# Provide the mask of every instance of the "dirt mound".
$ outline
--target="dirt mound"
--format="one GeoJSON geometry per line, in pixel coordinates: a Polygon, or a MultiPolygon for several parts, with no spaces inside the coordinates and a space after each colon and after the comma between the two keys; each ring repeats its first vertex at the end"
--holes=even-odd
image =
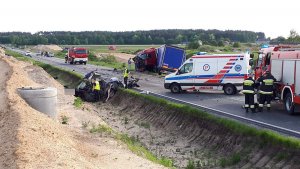
{"type": "Polygon", "coordinates": [[[259,138],[246,136],[239,134],[233,134],[233,132],[223,126],[218,125],[207,120],[184,113],[174,109],[170,110],[165,106],[160,106],[152,102],[123,93],[119,93],[111,101],[112,106],[101,105],[100,109],[109,109],[113,113],[101,114],[101,117],[109,124],[121,132],[126,133],[133,137],[137,137],[146,147],[158,156],[173,158],[176,167],[181,168],[186,167],[189,161],[192,161],[196,167],[203,168],[220,168],[220,166],[230,166],[230,168],[280,168],[284,167],[293,168],[299,168],[299,150],[289,150],[285,148],[262,142],[259,138]]]}
{"type": "MultiPolygon", "coordinates": [[[[60,127],[56,121],[51,119],[45,115],[33,109],[16,93],[16,89],[21,87],[28,86],[37,87],[42,85],[40,85],[27,78],[28,76],[22,69],[28,65],[25,63],[18,63],[15,61],[10,61],[7,59],[3,59],[8,63],[12,70],[11,77],[6,84],[8,103],[10,117],[16,117],[6,119],[6,123],[5,126],[15,129],[17,129],[16,138],[11,144],[18,145],[15,155],[17,159],[16,162],[20,168],[53,168],[53,166],[62,166],[60,168],[97,168],[90,163],[76,151],[76,143],[71,138],[69,134],[61,127],[60,127]]],[[[7,117],[7,114],[3,115],[7,117]]]]}
{"type": "Polygon", "coordinates": [[[1,132],[0,141],[0,168],[97,168],[163,168],[160,166],[152,163],[133,154],[120,142],[112,138],[93,135],[82,128],[82,122],[89,122],[97,124],[102,121],[95,112],[99,110],[87,105],[82,108],[86,110],[76,109],[72,104],[74,100],[74,96],[68,96],[63,94],[63,87],[59,84],[42,69],[31,64],[18,61],[10,57],[1,57],[0,60],[0,83],[1,87],[0,104],[0,134],[1,132]],[[59,115],[66,115],[69,119],[68,125],[63,125],[57,120],[52,119],[30,107],[18,94],[16,89],[24,86],[38,87],[49,86],[58,88],[58,101],[59,115]]]}
{"type": "Polygon", "coordinates": [[[63,49],[57,45],[38,45],[33,47],[32,46],[32,50],[37,51],[49,51],[47,52],[51,51],[53,52],[57,51],[61,51],[63,49]]]}

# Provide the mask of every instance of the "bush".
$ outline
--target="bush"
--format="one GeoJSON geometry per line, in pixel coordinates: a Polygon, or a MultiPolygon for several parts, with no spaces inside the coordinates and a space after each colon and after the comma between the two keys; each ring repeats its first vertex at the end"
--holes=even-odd
{"type": "Polygon", "coordinates": [[[242,46],[241,45],[239,42],[235,42],[233,45],[234,48],[238,48],[242,46]]]}
{"type": "Polygon", "coordinates": [[[208,45],[204,45],[199,47],[199,51],[204,52],[214,52],[215,51],[215,47],[208,45]]]}
{"type": "Polygon", "coordinates": [[[112,55],[110,55],[100,58],[100,61],[107,63],[113,63],[117,62],[117,61],[116,57],[112,55]]]}
{"type": "Polygon", "coordinates": [[[198,49],[200,45],[199,44],[197,41],[193,41],[195,42],[190,42],[187,47],[189,49],[198,49]]]}

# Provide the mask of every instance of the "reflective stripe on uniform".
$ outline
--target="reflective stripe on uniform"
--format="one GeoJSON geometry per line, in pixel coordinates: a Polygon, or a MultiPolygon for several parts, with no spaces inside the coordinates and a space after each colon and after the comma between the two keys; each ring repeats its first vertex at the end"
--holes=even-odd
{"type": "Polygon", "coordinates": [[[262,81],[266,84],[264,85],[273,85],[274,81],[273,79],[266,79],[262,81]]]}
{"type": "Polygon", "coordinates": [[[249,106],[249,104],[245,104],[245,108],[248,108],[249,106]]]}
{"type": "Polygon", "coordinates": [[[242,93],[247,94],[253,94],[255,92],[252,90],[243,90],[242,93]]]}
{"type": "Polygon", "coordinates": [[[251,80],[246,80],[242,83],[246,86],[251,86],[255,83],[251,80]]]}
{"type": "Polygon", "coordinates": [[[263,107],[263,104],[259,104],[259,107],[263,107]]]}
{"type": "Polygon", "coordinates": [[[250,105],[250,108],[255,108],[255,106],[254,105],[250,105]]]}
{"type": "Polygon", "coordinates": [[[267,104],[267,107],[271,107],[271,105],[269,104],[267,104]]]}
{"type": "Polygon", "coordinates": [[[265,95],[273,94],[273,92],[271,92],[259,91],[260,94],[267,94],[265,95]]]}

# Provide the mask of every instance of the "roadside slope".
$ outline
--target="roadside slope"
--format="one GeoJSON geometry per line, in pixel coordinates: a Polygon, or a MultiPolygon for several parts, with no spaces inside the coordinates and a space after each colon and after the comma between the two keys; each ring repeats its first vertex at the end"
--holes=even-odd
{"type": "Polygon", "coordinates": [[[7,98],[1,97],[1,103],[7,107],[1,107],[1,117],[5,118],[0,123],[1,134],[6,134],[5,137],[1,135],[1,152],[6,152],[1,154],[0,168],[96,168],[125,168],[165,168],[139,157],[129,151],[126,146],[113,138],[106,138],[99,135],[91,134],[82,128],[82,121],[89,121],[97,123],[102,121],[96,113],[89,111],[93,108],[88,106],[82,109],[77,109],[73,106],[74,96],[63,95],[63,87],[41,68],[25,62],[21,62],[11,57],[5,57],[1,56],[0,60],[1,72],[6,76],[1,76],[1,83],[7,80],[5,89],[7,98]],[[50,86],[58,88],[58,107],[59,111],[58,118],[62,115],[67,115],[70,119],[67,125],[63,125],[57,120],[52,119],[30,107],[17,93],[17,89],[25,86],[38,87],[46,87],[50,86]],[[7,99],[7,103],[2,103],[7,99]]]}
{"type": "MultiPolygon", "coordinates": [[[[17,168],[16,161],[16,155],[15,157],[14,153],[16,150],[17,142],[17,138],[18,118],[18,114],[13,112],[9,111],[7,96],[6,89],[6,81],[10,78],[11,74],[11,67],[5,62],[0,57],[0,112],[0,150],[1,154],[0,155],[0,168],[6,168],[10,167],[13,168],[17,168]]],[[[1,52],[0,50],[0,54],[1,56],[1,52]]]]}

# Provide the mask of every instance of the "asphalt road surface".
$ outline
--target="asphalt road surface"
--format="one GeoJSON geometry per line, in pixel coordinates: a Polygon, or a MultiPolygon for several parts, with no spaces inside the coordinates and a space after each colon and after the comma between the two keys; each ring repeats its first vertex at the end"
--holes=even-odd
{"type": "MultiPolygon", "coordinates": [[[[245,113],[245,110],[240,107],[244,104],[244,96],[241,94],[230,96],[224,94],[223,92],[219,91],[211,92],[213,91],[190,92],[178,94],[174,94],[167,90],[163,88],[164,79],[157,77],[153,75],[147,75],[139,73],[134,73],[135,77],[140,77],[139,85],[140,83],[141,89],[149,91],[174,98],[192,103],[227,112],[228,113],[258,121],[280,127],[295,131],[300,132],[300,115],[290,115],[285,112],[283,105],[279,102],[273,102],[271,112],[266,111],[257,113],[245,113]]],[[[114,72],[112,68],[106,68],[88,64],[86,65],[72,65],[64,63],[63,59],[53,57],[51,58],[47,57],[37,56],[33,54],[32,58],[39,61],[56,66],[69,70],[77,72],[81,74],[85,74],[93,70],[97,70],[102,73],[102,76],[107,79],[113,77],[117,77],[122,80],[122,72],[114,72]]],[[[13,49],[18,52],[24,53],[24,51],[13,49]]]]}

